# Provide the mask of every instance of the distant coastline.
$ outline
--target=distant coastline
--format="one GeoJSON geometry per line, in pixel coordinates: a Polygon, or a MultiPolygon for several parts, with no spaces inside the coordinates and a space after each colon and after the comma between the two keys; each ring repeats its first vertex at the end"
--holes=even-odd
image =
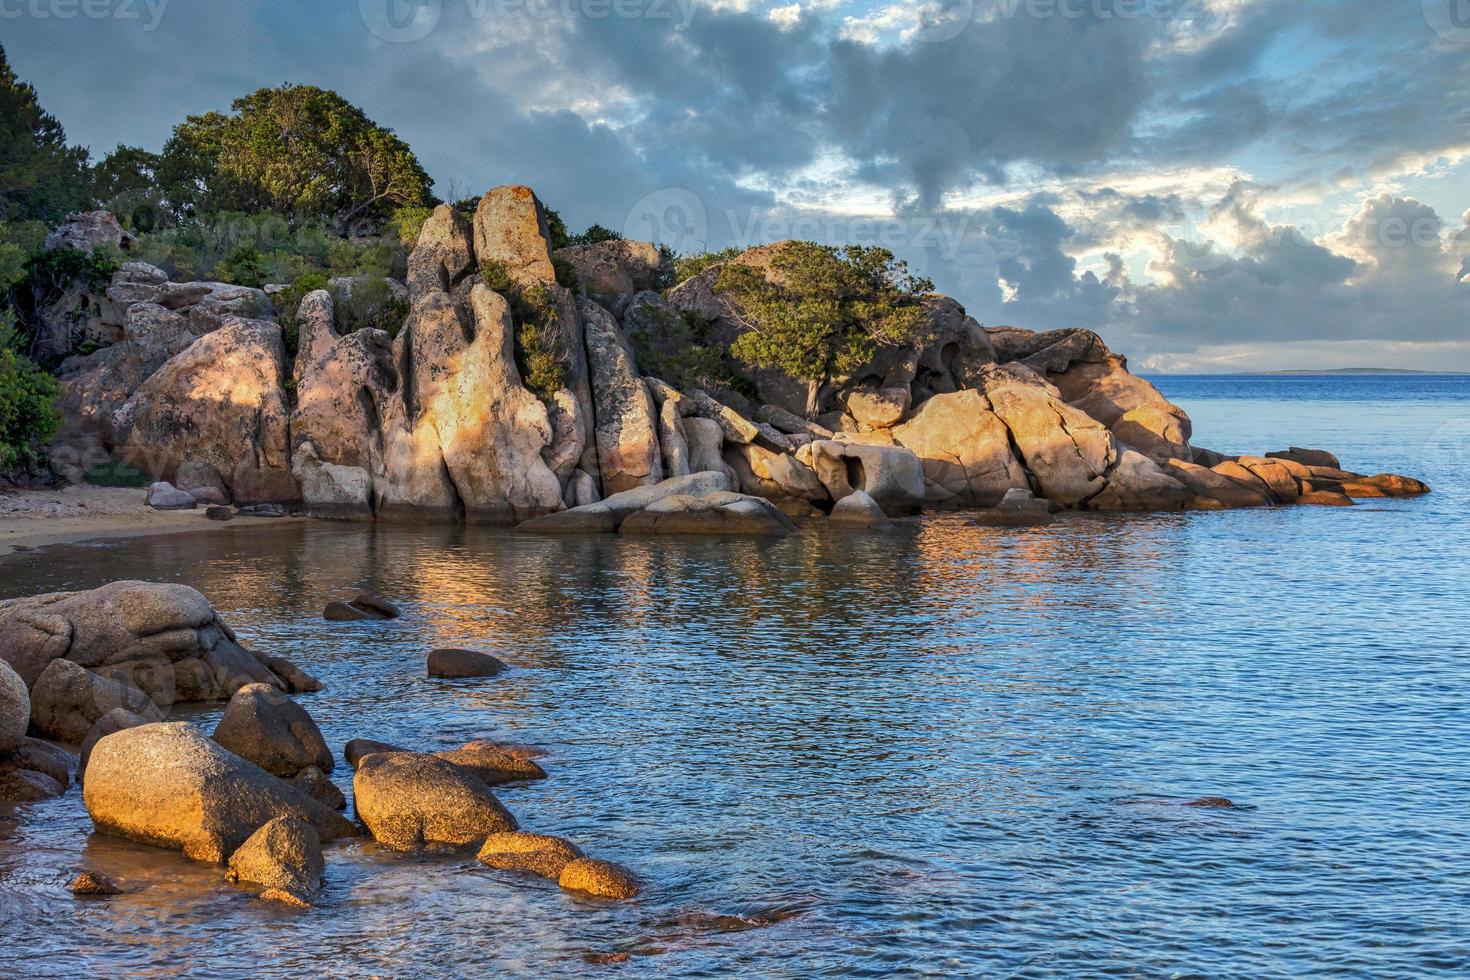
{"type": "Polygon", "coordinates": [[[1216,376],[1220,377],[1275,376],[1287,377],[1318,376],[1470,376],[1470,372],[1456,371],[1435,371],[1412,369],[1380,368],[1358,368],[1316,369],[1297,369],[1261,371],[1211,372],[1192,372],[1188,371],[1160,372],[1145,371],[1140,373],[1146,376],[1216,376]]]}

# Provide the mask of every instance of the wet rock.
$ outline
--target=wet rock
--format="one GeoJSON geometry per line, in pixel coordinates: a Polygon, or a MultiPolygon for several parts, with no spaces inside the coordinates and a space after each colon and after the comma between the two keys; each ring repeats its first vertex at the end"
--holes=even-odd
{"type": "Polygon", "coordinates": [[[252,684],[241,688],[231,699],[212,737],[227,750],[277,776],[289,778],[312,766],[329,774],[334,767],[334,758],[318,727],[307,711],[276,688],[262,684],[252,684]]]}
{"type": "Polygon", "coordinates": [[[289,509],[285,505],[274,503],[257,503],[244,505],[236,509],[236,516],[251,518],[284,518],[290,515],[289,509]]]}
{"type": "Polygon", "coordinates": [[[231,753],[186,723],[159,723],[125,730],[102,738],[93,749],[84,783],[84,802],[98,831],[156,846],[178,849],[191,859],[222,864],[262,825],[280,816],[296,817],[312,825],[322,842],[355,835],[358,831],[348,821],[295,787],[231,753]]]}
{"type": "Polygon", "coordinates": [[[1026,526],[1050,524],[1053,520],[1048,501],[1034,496],[1029,490],[1014,488],[1008,491],[996,507],[977,511],[973,519],[976,524],[983,526],[1026,526]]]}
{"type": "Polygon", "coordinates": [[[483,677],[494,677],[506,668],[506,664],[494,657],[477,651],[455,649],[443,649],[433,651],[428,655],[427,668],[429,677],[450,679],[483,677]]]}
{"type": "Polygon", "coordinates": [[[97,742],[103,738],[116,732],[148,724],[155,720],[148,718],[122,707],[118,707],[111,710],[94,722],[81,743],[78,771],[78,780],[82,779],[88,762],[97,742]]]}
{"type": "Polygon", "coordinates": [[[226,506],[211,506],[206,509],[205,516],[207,520],[218,522],[227,522],[233,519],[234,515],[230,507],[226,506]]]}
{"type": "Polygon", "coordinates": [[[306,768],[290,779],[291,783],[325,806],[335,810],[343,810],[346,806],[346,798],[340,789],[319,769],[314,765],[306,768]]]}
{"type": "Polygon", "coordinates": [[[1234,808],[1235,804],[1231,800],[1221,797],[1203,797],[1182,804],[1187,807],[1204,808],[1234,808]]]}
{"type": "Polygon", "coordinates": [[[1349,496],[1340,492],[1325,490],[1316,490],[1301,494],[1295,502],[1300,505],[1342,507],[1350,507],[1355,505],[1355,501],[1349,496]]]}
{"type": "Polygon", "coordinates": [[[400,618],[402,614],[400,608],[395,604],[365,592],[349,602],[333,601],[325,607],[323,615],[326,620],[346,622],[368,620],[388,620],[400,618]]]}
{"type": "Polygon", "coordinates": [[[1394,497],[1405,497],[1423,495],[1431,492],[1430,487],[1418,480],[1395,474],[1384,473],[1361,478],[1351,482],[1361,486],[1373,487],[1382,490],[1388,495],[1394,497]]]}
{"type": "Polygon", "coordinates": [[[107,876],[93,872],[81,872],[72,882],[70,886],[72,892],[77,896],[92,897],[106,897],[124,894],[123,889],[107,876]]]}
{"type": "Polygon", "coordinates": [[[197,506],[197,500],[192,494],[178,489],[168,482],[156,482],[148,488],[145,501],[148,506],[156,510],[168,511],[179,510],[194,510],[197,506]]]}
{"type": "Polygon", "coordinates": [[[31,703],[26,684],[4,660],[0,660],[0,754],[10,753],[20,747],[27,730],[31,713],[31,703]]]}
{"type": "Polygon", "coordinates": [[[297,817],[282,816],[265,823],[229,857],[228,880],[262,886],[265,890],[260,897],[275,900],[283,900],[296,907],[308,906],[321,889],[325,867],[318,833],[311,824],[297,817]]]}
{"type": "Polygon", "coordinates": [[[568,865],[584,857],[580,848],[560,837],[522,832],[509,832],[490,835],[478,853],[477,860],[492,868],[527,872],[557,882],[568,865]]]}
{"type": "Polygon", "coordinates": [[[42,773],[12,765],[0,764],[0,802],[20,804],[33,803],[55,798],[63,794],[65,788],[49,776],[42,773]]]}
{"type": "Polygon", "coordinates": [[[518,749],[521,747],[485,740],[474,740],[455,750],[437,753],[438,757],[469,770],[490,786],[519,782],[544,779],[547,775],[543,768],[518,749]]]}
{"type": "Polygon", "coordinates": [[[64,790],[69,787],[72,758],[65,750],[51,743],[33,738],[25,738],[18,749],[7,758],[0,760],[0,765],[7,765],[39,773],[52,779],[64,790]]]}
{"type": "Polygon", "coordinates": [[[181,585],[120,581],[86,592],[60,593],[0,602],[0,654],[27,683],[34,684],[44,669],[59,657],[146,692],[155,705],[167,706],[179,701],[206,701],[227,698],[246,683],[286,686],[261,656],[241,646],[204,597],[194,589],[181,585]]]}
{"type": "Polygon", "coordinates": [[[362,759],[369,755],[376,753],[402,753],[410,750],[388,743],[367,739],[352,739],[344,747],[344,758],[350,767],[355,770],[362,759]]]}
{"type": "Polygon", "coordinates": [[[891,523],[875,500],[862,491],[855,491],[837,502],[832,511],[829,520],[832,525],[843,527],[862,529],[882,529],[891,527],[891,523]]]}
{"type": "Polygon", "coordinates": [[[276,677],[282,684],[286,693],[309,693],[322,690],[323,686],[319,680],[286,659],[276,656],[256,654],[258,658],[276,677]]]}
{"type": "Polygon", "coordinates": [[[41,674],[31,692],[31,726],[40,734],[69,744],[81,745],[94,723],[114,709],[120,707],[154,721],[162,720],[162,713],[143,691],[99,675],[68,660],[53,660],[41,674]]]}
{"type": "Polygon", "coordinates": [[[607,530],[608,522],[615,530],[631,514],[645,509],[659,500],[676,495],[698,496],[731,490],[733,485],[724,473],[698,472],[682,477],[671,478],[653,486],[644,486],[612,495],[597,503],[552,514],[518,525],[516,530],[532,533],[577,533],[607,530]]]}
{"type": "Polygon", "coordinates": [[[566,865],[557,881],[561,888],[597,897],[612,899],[630,899],[636,897],[641,889],[640,883],[630,871],[614,863],[585,857],[573,861],[566,865]]]}
{"type": "Polygon", "coordinates": [[[790,518],[768,500],[740,494],[721,492],[698,497],[677,495],[663,498],[627,518],[619,528],[622,534],[784,536],[798,529],[790,518]]]}
{"type": "Polygon", "coordinates": [[[1324,450],[1295,447],[1290,447],[1289,450],[1265,453],[1267,458],[1280,459],[1287,459],[1308,466],[1318,466],[1336,469],[1341,467],[1338,458],[1333,454],[1324,450]]]}
{"type": "Polygon", "coordinates": [[[437,850],[459,850],[479,846],[490,834],[518,829],[515,820],[481,779],[466,769],[434,756],[411,753],[376,753],[360,759],[354,781],[357,814],[380,844],[398,851],[437,850]]]}

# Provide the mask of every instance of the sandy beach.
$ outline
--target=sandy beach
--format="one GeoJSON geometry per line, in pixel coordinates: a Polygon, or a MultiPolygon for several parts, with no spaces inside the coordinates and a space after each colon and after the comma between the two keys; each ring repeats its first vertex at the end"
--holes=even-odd
{"type": "Polygon", "coordinates": [[[74,486],[59,490],[0,490],[0,558],[20,550],[103,539],[117,539],[185,532],[224,532],[243,527],[259,527],[263,522],[275,526],[305,518],[244,519],[222,522],[206,520],[203,507],[190,511],[158,511],[146,506],[144,489],[74,486]]]}

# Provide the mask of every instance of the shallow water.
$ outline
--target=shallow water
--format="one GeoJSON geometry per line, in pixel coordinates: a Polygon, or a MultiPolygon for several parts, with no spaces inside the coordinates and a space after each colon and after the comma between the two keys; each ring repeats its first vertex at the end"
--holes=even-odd
{"type": "MultiPolygon", "coordinates": [[[[440,749],[486,734],[542,746],[550,779],[499,794],[527,829],[562,834],[639,872],[651,886],[637,902],[602,905],[462,859],[408,859],[359,842],[329,849],[325,900],[307,914],[275,909],[221,883],[221,870],[92,834],[77,792],[0,818],[0,894],[6,975],[480,976],[495,968],[561,976],[593,970],[777,976],[927,974],[1417,975],[1470,970],[1470,735],[1466,719],[1470,381],[1463,379],[1159,379],[1160,386],[1193,414],[1199,444],[1234,452],[1310,444],[1335,449],[1350,468],[1407,472],[1435,486],[1430,498],[1333,508],[1070,519],[1042,529],[980,529],[953,515],[906,522],[889,535],[805,535],[779,542],[524,538],[478,529],[366,529],[316,525],[61,548],[0,561],[0,596],[85,587],[128,576],[198,586],[250,643],[295,659],[327,684],[302,699],[335,747],[356,736],[440,749]],[[426,680],[424,653],[449,644],[490,650],[517,669],[491,681],[426,680]],[[365,587],[402,601],[408,614],[394,623],[327,625],[318,618],[325,601],[365,587]],[[111,900],[75,900],[65,885],[82,866],[111,874],[138,890],[111,900]],[[1232,810],[1179,806],[1205,794],[1235,800],[1232,810]]],[[[211,730],[218,708],[191,715],[211,730]]]]}

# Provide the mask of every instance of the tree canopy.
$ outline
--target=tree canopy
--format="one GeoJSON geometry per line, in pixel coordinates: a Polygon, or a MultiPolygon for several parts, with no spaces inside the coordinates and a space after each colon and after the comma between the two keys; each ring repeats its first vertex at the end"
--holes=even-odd
{"type": "Polygon", "coordinates": [[[842,248],[793,241],[780,248],[767,270],[753,264],[725,263],[715,285],[739,304],[736,316],[747,330],[731,345],[731,353],[748,367],[778,370],[808,385],[807,414],[814,414],[822,384],[851,373],[873,357],[878,347],[921,342],[927,323],[919,299],[934,288],[931,281],[910,274],[906,265],[885,248],[850,245],[842,248]]]}
{"type": "Polygon", "coordinates": [[[33,86],[19,81],[9,64],[4,49],[0,46],[0,221],[39,220],[54,224],[71,212],[83,208],[89,203],[87,186],[88,152],[85,148],[67,146],[65,130],[57,119],[42,109],[33,86]]]}
{"type": "Polygon", "coordinates": [[[398,207],[423,207],[432,202],[430,179],[406,143],[333,92],[311,86],[291,85],[263,89],[235,101],[232,116],[214,112],[191,117],[175,128],[157,164],[157,179],[163,194],[181,216],[234,211],[249,213],[271,211],[298,221],[321,220],[343,225],[359,219],[386,221],[398,207]]]}

